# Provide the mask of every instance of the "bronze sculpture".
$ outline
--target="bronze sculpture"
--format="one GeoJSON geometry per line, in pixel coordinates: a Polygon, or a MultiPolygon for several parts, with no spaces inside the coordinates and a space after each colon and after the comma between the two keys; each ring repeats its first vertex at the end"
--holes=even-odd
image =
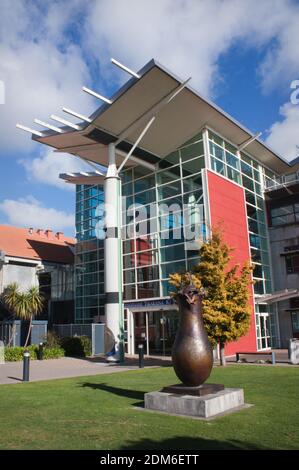
{"type": "Polygon", "coordinates": [[[172,357],[174,369],[177,376],[185,386],[192,387],[197,387],[203,384],[210,375],[213,364],[213,354],[211,345],[204,327],[202,313],[202,303],[203,293],[190,284],[182,288],[176,295],[176,302],[178,303],[181,316],[180,322],[172,350],[172,357]]]}

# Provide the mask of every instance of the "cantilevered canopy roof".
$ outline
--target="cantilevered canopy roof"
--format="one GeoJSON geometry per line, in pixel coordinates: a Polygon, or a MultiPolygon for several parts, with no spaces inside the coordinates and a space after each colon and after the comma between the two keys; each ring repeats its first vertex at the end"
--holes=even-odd
{"type": "Polygon", "coordinates": [[[59,175],[59,177],[68,183],[73,184],[95,185],[105,184],[104,183],[105,175],[95,171],[96,172],[88,172],[68,173],[64,173],[59,175]]]}
{"type": "Polygon", "coordinates": [[[271,304],[273,303],[291,299],[291,298],[298,297],[299,293],[299,289],[286,289],[282,291],[273,292],[272,294],[265,294],[261,296],[256,299],[256,303],[264,303],[271,304]]]}
{"type": "MultiPolygon", "coordinates": [[[[160,101],[175,90],[183,81],[175,76],[158,63],[152,60],[137,73],[140,78],[132,77],[111,99],[112,103],[103,105],[90,117],[91,123],[79,123],[79,130],[70,130],[67,126],[60,129],[64,132],[47,131],[40,137],[33,136],[34,140],[53,147],[59,151],[78,155],[84,159],[107,166],[107,147],[109,143],[117,141],[119,137],[125,136],[116,148],[117,166],[121,163],[134,142],[157,108],[160,101]]],[[[215,105],[201,96],[187,85],[172,101],[161,109],[157,118],[142,140],[140,146],[135,149],[134,156],[143,161],[152,164],[156,163],[196,134],[204,126],[210,127],[238,146],[254,135],[215,105]]],[[[256,139],[245,148],[251,155],[273,170],[283,174],[290,171],[291,165],[285,160],[269,148],[260,140],[256,139]]],[[[129,159],[125,166],[136,165],[137,160],[133,161],[129,159]]]]}

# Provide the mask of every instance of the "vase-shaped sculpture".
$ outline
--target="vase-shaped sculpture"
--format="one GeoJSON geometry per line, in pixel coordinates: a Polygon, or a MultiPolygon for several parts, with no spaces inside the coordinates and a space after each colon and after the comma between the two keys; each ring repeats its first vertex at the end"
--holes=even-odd
{"type": "Polygon", "coordinates": [[[213,364],[213,351],[206,332],[204,328],[202,313],[202,295],[194,286],[190,285],[183,288],[177,295],[176,300],[178,304],[180,312],[180,322],[172,350],[172,356],[173,366],[176,374],[183,384],[190,387],[195,387],[203,384],[207,379],[211,372],[213,364]]]}

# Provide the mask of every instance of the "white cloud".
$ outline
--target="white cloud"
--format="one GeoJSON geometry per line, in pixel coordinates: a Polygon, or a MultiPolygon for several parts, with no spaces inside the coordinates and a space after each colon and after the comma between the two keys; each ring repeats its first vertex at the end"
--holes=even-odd
{"type": "Polygon", "coordinates": [[[27,227],[31,226],[44,229],[62,230],[63,229],[74,228],[75,221],[74,216],[63,211],[59,211],[53,208],[44,207],[38,200],[31,196],[17,200],[7,199],[0,203],[0,211],[5,214],[9,224],[17,226],[27,227]]]}
{"type": "Polygon", "coordinates": [[[281,16],[280,21],[277,21],[278,30],[276,31],[275,44],[268,52],[265,59],[261,64],[260,69],[262,80],[262,85],[263,91],[268,93],[273,91],[274,89],[279,88],[288,84],[292,81],[299,78],[299,4],[294,8],[278,9],[281,16]]]}
{"type": "Polygon", "coordinates": [[[20,150],[24,153],[37,148],[37,144],[31,142],[29,135],[16,129],[16,123],[20,122],[30,127],[39,127],[31,121],[37,117],[47,122],[51,113],[63,114],[61,109],[62,105],[72,107],[87,114],[95,107],[89,97],[80,91],[82,86],[89,81],[89,71],[79,45],[71,43],[64,31],[70,24],[82,5],[83,1],[61,2],[44,2],[40,4],[19,0],[1,0],[0,30],[0,79],[5,83],[6,97],[5,105],[0,106],[1,131],[0,140],[1,150],[20,150]]]}
{"type": "MultiPolygon", "coordinates": [[[[87,114],[97,106],[92,99],[80,91],[82,84],[90,85],[90,77],[96,81],[96,89],[105,93],[105,86],[118,88],[117,82],[128,78],[126,74],[118,70],[109,63],[109,58],[113,56],[133,68],[138,69],[153,56],[183,78],[192,75],[192,85],[207,96],[216,96],[223,79],[220,74],[219,59],[233,47],[242,48],[254,48],[259,52],[256,68],[263,92],[272,91],[275,87],[288,88],[290,81],[298,79],[299,61],[299,4],[293,0],[166,0],[89,0],[55,1],[1,0],[0,33],[0,80],[4,80],[6,92],[6,104],[0,106],[1,133],[0,142],[2,151],[21,151],[23,155],[37,149],[37,144],[30,141],[29,135],[16,129],[15,124],[19,121],[30,126],[34,117],[47,121],[50,113],[62,114],[61,106],[65,105],[87,114]]],[[[48,154],[36,156],[28,167],[38,180],[45,181],[45,170],[54,175],[48,154]]],[[[56,155],[53,162],[60,164],[56,155]]],[[[274,137],[270,137],[276,146],[274,137]]]]}
{"type": "Polygon", "coordinates": [[[285,103],[280,109],[280,113],[282,117],[282,120],[275,122],[269,130],[269,134],[266,140],[267,144],[281,154],[285,158],[290,161],[298,156],[298,150],[295,146],[299,146],[299,105],[294,105],[290,103],[285,103]]]}
{"type": "Polygon", "coordinates": [[[183,77],[191,74],[193,86],[206,95],[212,95],[221,81],[219,74],[218,59],[233,46],[242,47],[252,47],[269,51],[264,60],[256,66],[260,67],[260,75],[264,89],[274,84],[281,86],[281,79],[286,80],[290,70],[294,73],[299,64],[299,5],[290,0],[209,0],[176,0],[175,7],[173,0],[129,0],[109,0],[98,0],[90,10],[86,24],[87,42],[96,57],[105,65],[111,55],[137,69],[151,58],[155,58],[183,77]],[[98,47],[105,44],[105,49],[98,47]]]}
{"type": "Polygon", "coordinates": [[[41,156],[31,159],[23,159],[19,161],[25,168],[27,173],[28,179],[32,181],[37,181],[46,184],[58,187],[62,189],[73,190],[75,185],[68,184],[59,178],[60,173],[87,171],[92,171],[92,168],[76,157],[65,153],[54,153],[52,149],[46,149],[41,156]]]}

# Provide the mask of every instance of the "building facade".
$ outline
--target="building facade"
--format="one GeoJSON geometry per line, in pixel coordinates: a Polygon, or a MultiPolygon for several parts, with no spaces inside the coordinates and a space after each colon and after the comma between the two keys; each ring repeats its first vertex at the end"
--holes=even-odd
{"type": "MultiPolygon", "coordinates": [[[[178,318],[177,312],[171,303],[164,308],[170,293],[169,274],[190,268],[199,261],[197,246],[190,246],[190,238],[185,233],[195,233],[195,240],[205,240],[211,226],[221,224],[226,241],[234,248],[234,262],[244,262],[251,258],[253,265],[254,299],[272,292],[270,254],[264,188],[278,176],[251,155],[238,151],[237,147],[211,129],[204,129],[165,158],[155,172],[139,167],[129,168],[122,172],[122,209],[123,273],[125,316],[127,330],[127,350],[134,352],[139,341],[144,341],[149,353],[160,352],[169,349],[174,336],[178,318]]],[[[82,185],[76,186],[76,224],[77,234],[76,257],[76,322],[92,322],[100,316],[104,320],[105,293],[104,284],[104,245],[101,232],[101,216],[98,212],[98,205],[104,201],[103,185],[82,185]]],[[[266,303],[253,304],[252,325],[250,333],[236,344],[228,345],[226,353],[231,355],[238,349],[260,350],[278,346],[278,319],[276,310],[266,303]]]]}
{"type": "Polygon", "coordinates": [[[277,312],[280,343],[280,347],[284,348],[288,348],[290,338],[299,338],[299,177],[298,173],[291,173],[291,174],[278,178],[266,188],[265,194],[268,212],[269,235],[273,265],[276,267],[273,270],[273,285],[274,295],[270,296],[268,301],[277,312]]]}
{"type": "Polygon", "coordinates": [[[256,351],[279,345],[278,311],[266,297],[273,294],[273,267],[271,260],[264,189],[282,175],[298,169],[298,161],[290,163],[271,149],[255,135],[189,86],[189,79],[181,80],[153,59],[137,73],[130,74],[131,78],[88,118],[77,112],[70,113],[83,120],[77,124],[69,122],[57,132],[51,129],[41,132],[33,131],[33,140],[79,157],[97,168],[91,173],[61,175],[67,182],[77,185],[77,200],[76,221],[78,242],[76,250],[76,322],[105,321],[114,338],[113,360],[122,360],[123,347],[129,353],[136,352],[136,346],[140,341],[144,342],[147,352],[166,352],[170,348],[178,320],[176,308],[170,297],[169,275],[173,272],[191,267],[198,262],[198,250],[200,243],[208,237],[214,226],[221,225],[225,241],[234,248],[233,262],[241,264],[251,259],[254,267],[253,276],[254,284],[251,288],[251,325],[249,333],[237,342],[229,344],[226,349],[227,356],[238,351],[256,351]],[[109,222],[102,206],[103,200],[110,205],[109,222]]]}
{"type": "MultiPolygon", "coordinates": [[[[74,253],[75,239],[67,237],[61,232],[55,233],[51,230],[21,228],[5,225],[0,225],[0,295],[7,285],[16,282],[22,291],[33,286],[39,286],[45,298],[44,310],[39,319],[47,320],[49,324],[56,323],[72,322],[74,318],[74,253]]],[[[2,307],[2,319],[9,319],[9,313],[2,307]]]]}

